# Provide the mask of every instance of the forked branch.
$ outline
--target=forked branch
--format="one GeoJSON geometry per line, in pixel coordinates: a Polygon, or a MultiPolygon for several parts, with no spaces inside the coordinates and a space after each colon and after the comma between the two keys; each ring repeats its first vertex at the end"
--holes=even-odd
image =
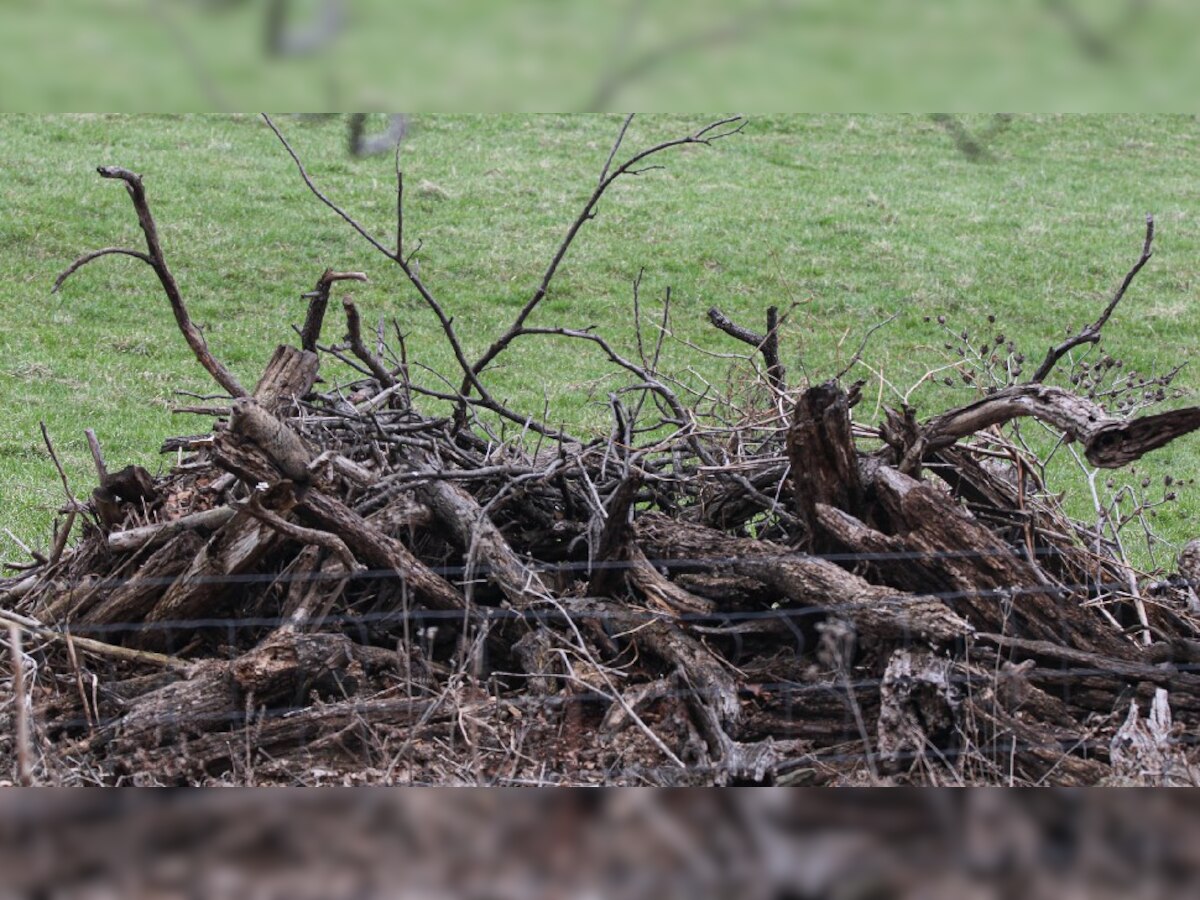
{"type": "Polygon", "coordinates": [[[761,353],[767,368],[768,381],[774,389],[781,391],[785,389],[785,373],[779,357],[778,333],[779,323],[778,307],[771,306],[767,311],[767,333],[761,334],[736,324],[716,307],[709,308],[708,317],[713,326],[734,338],[751,346],[761,353]]]}
{"type": "MultiPolygon", "coordinates": [[[[595,217],[597,204],[614,182],[625,175],[638,175],[656,166],[640,166],[646,160],[668,149],[691,144],[710,145],[714,142],[741,132],[748,122],[741,116],[727,117],[713,122],[688,135],[659,143],[636,153],[614,168],[612,166],[632,119],[632,115],[626,118],[609,154],[597,185],[581,210],[569,227],[534,292],[521,309],[508,329],[495,340],[471,367],[471,374],[476,377],[516,338],[528,332],[523,324],[546,296],[552,281],[571,245],[586,222],[595,217]]],[[[460,391],[465,395],[469,394],[474,378],[466,378],[460,391]]]]}
{"type": "Polygon", "coordinates": [[[102,165],[96,170],[103,178],[123,180],[132,201],[147,244],[147,252],[117,247],[104,248],[81,256],[59,275],[52,290],[56,293],[68,278],[86,264],[107,255],[125,255],[141,260],[153,269],[170,303],[178,326],[197,359],[224,390],[233,397],[243,397],[249,395],[229,370],[212,355],[200,330],[193,324],[175,278],[165,260],[154,219],[148,204],[141,176],[124,168],[102,165]]]}

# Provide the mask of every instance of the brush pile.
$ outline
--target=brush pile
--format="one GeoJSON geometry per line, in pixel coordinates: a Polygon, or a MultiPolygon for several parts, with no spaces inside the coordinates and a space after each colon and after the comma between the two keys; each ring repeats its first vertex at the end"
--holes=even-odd
{"type": "Polygon", "coordinates": [[[1187,579],[1140,577],[1117,540],[1070,519],[1042,482],[1042,462],[1012,434],[1014,420],[1031,418],[1060,434],[1096,468],[1118,468],[1200,426],[1200,408],[1109,414],[1085,391],[1049,386],[1047,377],[1076,347],[1091,347],[1152,249],[1152,219],[1141,256],[1097,321],[1053,347],[1030,379],[1007,378],[968,405],[927,418],[904,406],[875,423],[853,421],[860,386],[840,380],[790,388],[778,352],[779,315],[771,309],[761,335],[712,310],[711,323],[745,345],[756,376],[737,405],[700,395],[659,369],[663,335],[626,357],[593,330],[528,325],[568,248],[611,183],[671,147],[735,135],[743,123],[729,119],[617,161],[619,138],[592,195],[515,323],[477,360],[468,359],[450,318],[403,251],[403,181],[398,172],[397,246],[388,248],[321,193],[284,140],[311,190],[397,266],[438,319],[462,370],[433,388],[413,377],[404,339],[365,341],[354,302],[343,300],[346,336],[338,345],[320,342],[333,285],[365,276],[327,270],[316,283],[296,344],[278,346],[255,387],[246,390],[208,349],[166,264],[140,176],[116,167],[98,171],[127,185],[148,249],[108,248],[80,257],[58,282],[97,257],[118,252],[144,260],[158,276],[185,339],[221,388],[209,433],[166,442],[178,465],[161,479],[133,466],[112,474],[94,444],[99,484],[86,502],[70,496],[56,545],[0,584],[0,616],[12,625],[24,688],[0,713],[11,720],[0,748],[22,780],[64,783],[1034,784],[1191,783],[1197,774],[1188,735],[1200,724],[1200,612],[1187,579]],[[611,394],[612,431],[588,440],[507,408],[488,392],[484,372],[516,339],[580,340],[604,355],[629,379],[611,394]],[[318,375],[330,355],[359,370],[354,382],[332,386],[318,375]],[[496,433],[504,420],[520,428],[516,439],[496,433]],[[83,538],[67,547],[72,522],[83,538]]]}

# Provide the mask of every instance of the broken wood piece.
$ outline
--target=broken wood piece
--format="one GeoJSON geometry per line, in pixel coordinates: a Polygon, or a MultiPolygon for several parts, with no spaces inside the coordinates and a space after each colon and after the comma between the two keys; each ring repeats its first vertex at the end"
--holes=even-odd
{"type": "Polygon", "coordinates": [[[301,331],[301,346],[304,351],[315,352],[321,331],[324,317],[333,283],[348,280],[363,282],[368,282],[367,274],[360,272],[336,272],[327,268],[318,280],[314,290],[303,296],[310,300],[304,325],[301,331]]]}
{"type": "Polygon", "coordinates": [[[300,484],[308,483],[310,475],[308,465],[313,455],[293,429],[282,422],[251,398],[241,398],[233,402],[233,410],[230,422],[230,431],[243,436],[261,448],[284,476],[300,484]]]}
{"type": "Polygon", "coordinates": [[[319,360],[314,350],[298,349],[289,345],[278,345],[253,392],[254,399],[266,410],[274,412],[308,394],[315,384],[319,367],[319,360]]]}
{"type": "Polygon", "coordinates": [[[146,546],[156,546],[185,531],[213,531],[226,523],[235,515],[235,510],[227,505],[187,515],[172,520],[109,533],[106,539],[109,549],[119,553],[128,553],[146,546]]]}

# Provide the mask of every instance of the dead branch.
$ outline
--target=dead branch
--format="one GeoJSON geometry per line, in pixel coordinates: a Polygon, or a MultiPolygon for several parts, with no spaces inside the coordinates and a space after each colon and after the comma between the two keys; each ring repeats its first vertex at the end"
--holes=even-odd
{"type": "Polygon", "coordinates": [[[234,397],[244,397],[248,394],[221,362],[212,355],[202,334],[193,324],[175,278],[165,260],[158,235],[156,224],[149,207],[141,176],[126,169],[113,166],[102,166],[97,169],[102,178],[123,180],[135,209],[146,241],[148,253],[121,248],[109,248],[84,255],[71,264],[56,280],[53,291],[57,292],[68,277],[88,263],[104,255],[121,254],[132,256],[144,262],[154,270],[169,301],[178,326],[189,346],[198,360],[221,387],[234,397]]]}
{"type": "Polygon", "coordinates": [[[763,335],[736,324],[715,307],[709,308],[708,317],[713,325],[730,336],[749,345],[762,354],[766,367],[769,383],[778,392],[786,389],[784,370],[779,358],[778,333],[779,322],[778,307],[772,306],[767,309],[767,331],[763,335]]]}
{"type": "MultiPolygon", "coordinates": [[[[579,232],[587,221],[595,217],[598,203],[613,183],[623,176],[640,174],[648,170],[638,167],[647,160],[671,148],[688,145],[710,146],[713,142],[741,133],[748,121],[738,115],[714,121],[686,136],[662,142],[635,153],[614,169],[610,169],[612,161],[616,156],[629,124],[628,118],[620,131],[602,171],[601,179],[568,229],[555,252],[537,287],[518,313],[513,322],[484,352],[470,367],[473,375],[478,376],[512,341],[525,334],[532,333],[523,324],[546,296],[554,276],[579,232]]],[[[474,385],[472,379],[466,378],[459,392],[466,396],[474,385]]]]}
{"type": "Polygon", "coordinates": [[[16,725],[14,738],[16,747],[18,782],[21,787],[30,787],[33,783],[33,753],[24,668],[24,653],[22,647],[20,627],[9,621],[9,650],[11,659],[13,716],[16,725]]]}
{"type": "Polygon", "coordinates": [[[356,306],[348,296],[342,300],[347,323],[347,338],[350,349],[368,368],[379,382],[382,387],[389,388],[396,386],[397,382],[393,376],[383,365],[377,357],[368,350],[362,339],[360,319],[356,306]]]}
{"type": "Polygon", "coordinates": [[[1049,349],[1045,358],[1035,373],[1030,379],[1030,383],[1042,383],[1060,359],[1073,348],[1085,344],[1095,344],[1100,340],[1102,330],[1136,276],[1152,256],[1152,247],[1155,231],[1154,217],[1147,214],[1144,242],[1140,257],[1126,275],[1097,320],[1085,326],[1076,334],[1059,344],[1049,349]]]}
{"type": "Polygon", "coordinates": [[[236,508],[269,525],[281,534],[305,545],[323,547],[337,556],[351,573],[365,569],[356,559],[343,540],[335,534],[301,526],[286,519],[264,506],[262,501],[263,491],[256,490],[244,501],[238,504],[236,508]]]}
{"type": "Polygon", "coordinates": [[[302,349],[316,352],[324,316],[333,284],[339,281],[352,280],[362,282],[368,282],[367,274],[359,272],[336,272],[327,268],[317,281],[314,290],[304,295],[310,301],[301,335],[302,349]]]}
{"type": "Polygon", "coordinates": [[[1089,462],[1101,468],[1115,468],[1128,464],[1176,439],[1200,428],[1200,407],[1191,407],[1125,420],[1111,418],[1092,402],[1063,389],[1033,383],[1010,387],[932,419],[922,428],[920,437],[909,450],[901,470],[908,471],[912,462],[968,436],[1020,417],[1030,416],[1055,428],[1082,445],[1089,462]]]}

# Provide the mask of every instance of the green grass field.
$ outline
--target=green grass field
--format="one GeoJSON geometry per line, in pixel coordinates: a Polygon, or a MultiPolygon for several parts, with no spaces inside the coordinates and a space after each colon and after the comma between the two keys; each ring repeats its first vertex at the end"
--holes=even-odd
{"type": "MultiPolygon", "coordinates": [[[[923,317],[945,314],[954,328],[1001,328],[1036,359],[1068,327],[1093,319],[1140,249],[1144,212],[1158,217],[1157,252],[1110,323],[1105,347],[1139,370],[1163,369],[1188,359],[1200,334],[1194,307],[1200,278],[1200,128],[1192,117],[1019,116],[990,143],[991,161],[971,161],[958,150],[945,129],[926,117],[766,116],[752,118],[745,133],[709,148],[688,148],[663,158],[666,168],[618,183],[575,244],[536,320],[545,325],[595,325],[621,347],[632,347],[630,283],[644,266],[644,298],[673,287],[675,333],[712,350],[738,350],[707,325],[704,313],[713,304],[757,326],[765,306],[798,304],[784,334],[785,361],[794,377],[820,378],[840,367],[867,328],[897,311],[900,318],[876,334],[858,376],[870,379],[858,417],[868,421],[931,367],[948,361],[941,332],[923,317]]],[[[81,252],[114,244],[140,246],[136,219],[122,187],[95,175],[96,164],[122,165],[143,173],[169,260],[212,350],[251,384],[277,343],[290,340],[306,306],[301,297],[325,267],[365,270],[373,280],[353,292],[369,323],[386,314],[411,332],[410,351],[419,362],[452,374],[451,360],[431,317],[399,274],[308,193],[278,142],[256,117],[0,117],[0,406],[0,525],[43,547],[62,492],[37,427],[45,419],[76,492],[86,495],[95,480],[82,430],[95,428],[112,467],[137,462],[155,471],[170,463],[155,453],[164,436],[202,431],[207,421],[170,413],[174,389],[212,389],[181,338],[151,271],[136,261],[113,257],[93,263],[52,296],[55,275],[81,252]]],[[[563,232],[589,193],[621,120],[617,117],[418,117],[403,148],[409,241],[422,240],[421,273],[453,315],[470,351],[479,352],[527,299],[563,232]]],[[[532,413],[548,399],[556,417],[581,429],[604,424],[608,366],[581,345],[531,341],[516,344],[488,374],[495,394],[532,413]]],[[[276,118],[325,190],[382,236],[393,229],[394,187],[391,158],[349,159],[343,120],[276,118]]],[[[1163,449],[1135,475],[1189,477],[1198,467],[1200,436],[1163,449]]],[[[707,117],[645,116],[636,120],[625,143],[629,150],[692,130],[707,117]]],[[[1198,496],[1187,493],[1156,520],[1174,540],[1194,536],[1198,496]]],[[[926,415],[972,397],[967,388],[925,385],[911,399],[926,415]]],[[[668,364],[721,379],[726,364],[673,343],[668,364]]],[[[1194,390],[1200,375],[1185,368],[1177,384],[1194,390]]],[[[989,116],[964,117],[967,129],[986,130],[989,116]]],[[[0,532],[0,556],[21,556],[0,532]]],[[[325,338],[342,333],[331,318],[325,338]]]]}
{"type": "MultiPolygon", "coordinates": [[[[349,15],[314,52],[282,58],[266,54],[267,2],[254,0],[7,0],[0,37],[0,109],[18,111],[98,109],[136,111],[219,111],[273,106],[297,110],[384,108],[455,111],[737,108],[745,109],[868,110],[1017,108],[1034,111],[1186,109],[1200,84],[1194,38],[1200,12],[1190,0],[1020,0],[1010,3],[944,0],[932,5],[864,0],[615,0],[604,4],[580,0],[457,0],[357,0],[340,4],[349,15]]],[[[328,0],[289,0],[285,23],[295,31],[320,21],[328,0]]]]}

